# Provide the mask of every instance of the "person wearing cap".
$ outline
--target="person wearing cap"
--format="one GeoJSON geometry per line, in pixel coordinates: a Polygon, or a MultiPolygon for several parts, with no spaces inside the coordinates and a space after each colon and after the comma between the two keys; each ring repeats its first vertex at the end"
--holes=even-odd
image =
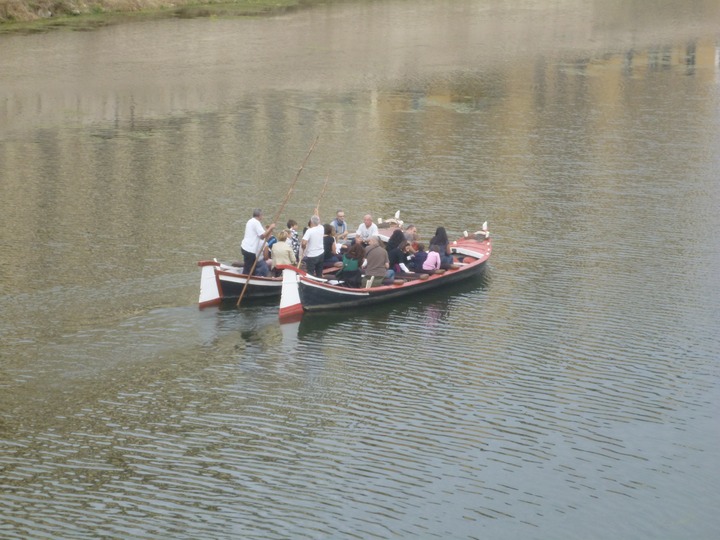
{"type": "Polygon", "coordinates": [[[269,269],[267,264],[263,259],[261,251],[266,239],[270,237],[275,227],[274,222],[266,227],[268,228],[263,227],[261,220],[262,216],[262,210],[258,208],[253,210],[253,216],[246,224],[244,237],[241,243],[241,250],[243,257],[243,274],[250,274],[254,264],[253,275],[269,276],[269,269]]]}

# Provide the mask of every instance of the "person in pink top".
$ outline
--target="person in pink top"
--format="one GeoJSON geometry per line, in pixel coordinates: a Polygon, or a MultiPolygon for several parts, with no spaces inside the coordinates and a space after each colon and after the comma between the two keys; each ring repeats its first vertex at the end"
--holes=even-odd
{"type": "Polygon", "coordinates": [[[440,269],[441,265],[441,259],[438,246],[434,244],[429,247],[426,260],[422,263],[422,272],[426,273],[431,274],[440,269]]]}

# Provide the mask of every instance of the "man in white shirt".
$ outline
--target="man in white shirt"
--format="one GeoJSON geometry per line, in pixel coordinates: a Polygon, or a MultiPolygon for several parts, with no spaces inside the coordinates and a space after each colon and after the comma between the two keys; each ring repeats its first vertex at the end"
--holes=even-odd
{"type": "Polygon", "coordinates": [[[356,241],[361,241],[364,245],[368,244],[370,237],[378,235],[378,229],[377,225],[373,223],[372,217],[370,214],[366,214],[363,219],[363,221],[358,228],[356,234],[356,241]]]}
{"type": "Polygon", "coordinates": [[[265,228],[261,224],[262,213],[261,209],[257,208],[253,210],[253,217],[246,224],[245,233],[241,246],[244,263],[242,273],[249,274],[254,265],[253,275],[265,276],[269,275],[269,269],[266,262],[262,258],[258,259],[265,240],[269,238],[275,227],[274,223],[265,228]]]}
{"type": "Polygon", "coordinates": [[[306,267],[308,273],[318,277],[322,277],[324,259],[324,247],[323,242],[324,228],[320,221],[319,216],[313,215],[310,220],[311,226],[308,228],[303,236],[301,243],[304,255],[304,260],[306,267]]]}

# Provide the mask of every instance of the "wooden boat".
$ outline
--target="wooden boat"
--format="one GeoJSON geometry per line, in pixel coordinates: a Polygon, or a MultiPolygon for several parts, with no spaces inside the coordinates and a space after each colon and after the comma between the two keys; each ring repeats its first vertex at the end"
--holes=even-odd
{"type": "MultiPolygon", "coordinates": [[[[221,304],[226,301],[238,300],[244,288],[246,288],[243,298],[249,300],[272,299],[279,299],[281,295],[283,276],[262,277],[255,275],[250,276],[242,273],[242,267],[220,262],[214,259],[199,261],[197,265],[201,267],[201,279],[198,306],[202,308],[221,304]]],[[[334,268],[326,268],[323,273],[330,276],[338,270],[334,268]]]]}
{"type": "Polygon", "coordinates": [[[199,301],[199,307],[218,305],[227,300],[238,299],[243,289],[248,284],[243,298],[254,299],[280,298],[283,277],[271,277],[249,276],[242,273],[242,268],[212,260],[205,260],[197,262],[201,269],[201,279],[199,301]]]}
{"type": "Polygon", "coordinates": [[[294,267],[282,265],[283,273],[279,315],[281,321],[294,321],[305,312],[317,312],[344,309],[351,309],[392,300],[400,297],[421,294],[425,291],[458,282],[478,275],[483,272],[492,250],[492,242],[485,230],[461,238],[451,244],[454,263],[452,268],[429,275],[409,274],[398,274],[392,284],[366,288],[350,288],[335,280],[314,277],[294,267]]]}

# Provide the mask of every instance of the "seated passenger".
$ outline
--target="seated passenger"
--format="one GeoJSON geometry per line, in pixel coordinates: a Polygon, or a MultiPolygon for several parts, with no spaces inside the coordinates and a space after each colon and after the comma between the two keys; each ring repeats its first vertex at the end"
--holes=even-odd
{"type": "Polygon", "coordinates": [[[324,231],[323,242],[324,254],[323,267],[326,268],[334,266],[340,261],[339,257],[337,255],[337,248],[332,226],[329,224],[324,224],[324,231]]]}
{"type": "Polygon", "coordinates": [[[412,246],[413,250],[417,250],[417,248],[419,237],[416,225],[408,224],[405,229],[404,235],[406,240],[412,246]]]}
{"type": "Polygon", "coordinates": [[[344,241],[347,237],[349,232],[348,229],[347,224],[345,221],[345,214],[343,210],[339,209],[336,213],[336,218],[329,224],[333,227],[333,232],[337,240],[344,241]]]}
{"type": "Polygon", "coordinates": [[[279,271],[275,270],[277,266],[282,264],[295,266],[298,263],[292,247],[287,241],[289,237],[289,233],[283,229],[277,236],[277,242],[273,244],[271,249],[272,259],[272,264],[274,271],[274,275],[279,275],[279,271]]]}
{"type": "Polygon", "coordinates": [[[408,262],[408,249],[412,249],[409,246],[401,229],[395,229],[386,244],[386,249],[388,253],[390,268],[397,273],[406,271],[408,262]],[[406,268],[404,269],[400,266],[402,265],[406,268]]]}
{"type": "Polygon", "coordinates": [[[387,251],[381,247],[377,236],[371,236],[367,247],[365,251],[365,257],[367,264],[365,271],[365,275],[364,284],[370,283],[373,287],[382,285],[385,279],[393,279],[395,272],[389,268],[389,260],[387,251]]]}
{"type": "Polygon", "coordinates": [[[430,247],[425,260],[420,270],[416,269],[417,272],[426,273],[430,274],[434,273],[441,268],[441,259],[438,246],[433,244],[430,247]]]}
{"type": "Polygon", "coordinates": [[[343,255],[342,260],[342,265],[341,269],[337,274],[337,279],[344,281],[344,286],[356,288],[361,286],[362,279],[361,268],[364,258],[365,251],[360,243],[353,243],[346,251],[343,255]]]}
{"type": "Polygon", "coordinates": [[[366,214],[363,219],[363,222],[359,226],[356,232],[356,239],[359,237],[363,244],[367,246],[371,237],[378,235],[378,227],[373,222],[371,214],[366,214]]]}
{"type": "Polygon", "coordinates": [[[417,245],[417,250],[411,258],[410,256],[409,268],[417,272],[421,272],[424,263],[428,255],[425,249],[424,244],[421,243],[417,245]]]}
{"type": "Polygon", "coordinates": [[[441,268],[447,269],[451,267],[454,261],[453,260],[450,244],[446,231],[444,227],[438,227],[435,234],[430,241],[430,246],[436,245],[441,259],[441,268]]]}

